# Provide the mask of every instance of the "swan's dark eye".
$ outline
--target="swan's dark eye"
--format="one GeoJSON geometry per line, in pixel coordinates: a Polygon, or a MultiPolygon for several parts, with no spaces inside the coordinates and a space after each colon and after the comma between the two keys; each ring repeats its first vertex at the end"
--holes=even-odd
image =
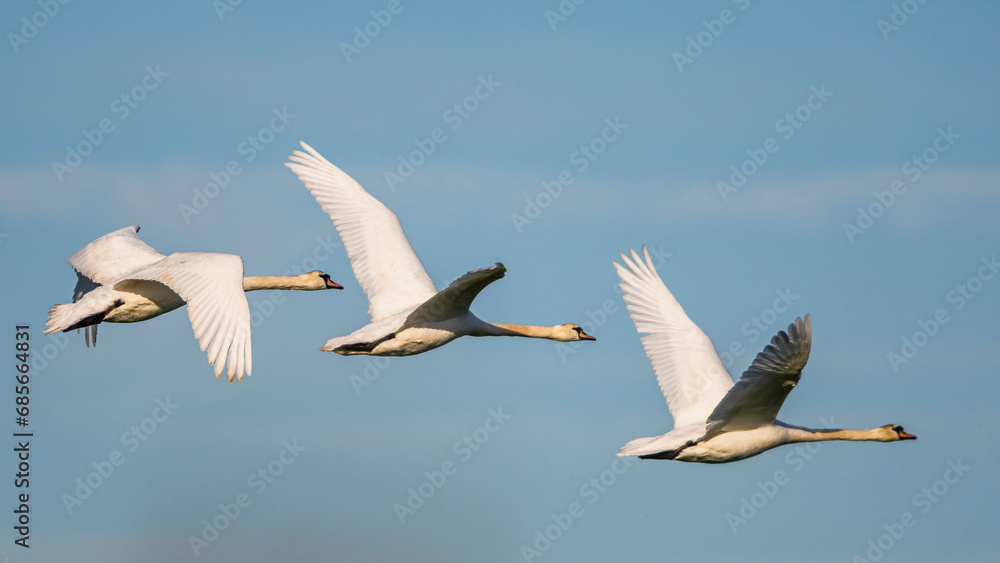
{"type": "Polygon", "coordinates": [[[573,327],[573,330],[577,332],[578,334],[578,335],[582,333],[582,331],[581,327],[573,327]]]}
{"type": "Polygon", "coordinates": [[[892,428],[893,431],[898,433],[902,431],[903,429],[902,427],[897,425],[892,428]]]}

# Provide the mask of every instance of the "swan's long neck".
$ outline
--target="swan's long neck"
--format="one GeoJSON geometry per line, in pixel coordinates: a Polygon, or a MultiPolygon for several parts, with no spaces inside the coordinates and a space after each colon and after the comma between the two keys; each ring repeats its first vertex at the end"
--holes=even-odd
{"type": "Polygon", "coordinates": [[[243,287],[244,291],[266,290],[306,290],[315,289],[314,284],[309,284],[299,276],[249,276],[243,278],[243,287]]]}
{"type": "Polygon", "coordinates": [[[883,428],[861,429],[823,429],[817,430],[800,427],[791,427],[787,429],[788,443],[806,442],[827,441],[839,440],[846,441],[888,441],[886,433],[883,428]]]}
{"type": "Polygon", "coordinates": [[[496,323],[491,323],[483,321],[471,335],[474,336],[513,336],[551,339],[555,338],[555,327],[496,323]]]}

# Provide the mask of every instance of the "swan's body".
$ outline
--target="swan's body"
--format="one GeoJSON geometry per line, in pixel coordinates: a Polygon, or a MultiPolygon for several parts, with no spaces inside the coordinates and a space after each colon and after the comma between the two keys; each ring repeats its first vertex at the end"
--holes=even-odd
{"type": "Polygon", "coordinates": [[[354,180],[303,142],[305,152],[295,151],[286,165],[298,176],[330,217],[343,241],[355,275],[368,298],[371,323],[349,335],[330,339],[320,350],[336,352],[343,355],[361,354],[387,356],[401,356],[417,354],[439,347],[461,336],[522,336],[562,341],[595,340],[574,323],[548,327],[495,324],[483,321],[469,311],[472,300],[489,284],[503,277],[506,270],[502,264],[469,272],[441,291],[437,290],[410,245],[395,214],[368,193],[354,180]]]}
{"type": "Polygon", "coordinates": [[[642,259],[633,249],[630,257],[621,255],[626,267],[614,262],[625,301],[653,367],[675,423],[674,429],[662,436],[636,439],[626,444],[616,455],[706,463],[723,463],[745,459],[781,445],[799,442],[838,440],[889,442],[917,438],[896,424],[864,430],[816,430],[790,425],[776,420],[776,415],[789,392],[798,382],[809,355],[811,344],[811,317],[799,318],[784,331],[780,331],[757,357],[738,382],[734,383],[709,339],[689,318],[658,276],[645,246],[642,259]]]}
{"type": "Polygon", "coordinates": [[[68,261],[77,273],[78,279],[71,304],[57,305],[50,310],[46,333],[85,328],[88,347],[91,340],[96,344],[97,327],[101,322],[124,323],[139,322],[154,318],[188,304],[189,317],[202,350],[208,349],[208,360],[218,378],[228,362],[227,378],[231,381],[251,372],[250,312],[244,292],[262,289],[283,289],[310,290],[342,288],[322,272],[315,271],[297,276],[243,277],[243,260],[237,255],[210,253],[175,253],[165,257],[137,237],[139,226],[131,226],[108,234],[92,242],[71,256],[68,261]]]}

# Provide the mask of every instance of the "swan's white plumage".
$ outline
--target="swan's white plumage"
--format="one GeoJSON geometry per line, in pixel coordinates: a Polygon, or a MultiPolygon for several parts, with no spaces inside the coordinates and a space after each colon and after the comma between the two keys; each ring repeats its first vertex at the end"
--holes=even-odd
{"type": "Polygon", "coordinates": [[[131,226],[114,231],[91,242],[72,255],[68,260],[69,264],[78,272],[99,284],[105,284],[121,280],[128,274],[144,266],[157,262],[165,257],[147,244],[138,237],[139,226],[131,226]]]}
{"type": "Polygon", "coordinates": [[[387,319],[404,312],[409,312],[435,295],[437,290],[413,250],[395,214],[368,193],[352,178],[323,157],[309,145],[301,143],[306,152],[296,150],[286,165],[298,176],[333,222],[343,242],[356,277],[369,300],[369,314],[373,323],[387,319]]]}
{"type": "Polygon", "coordinates": [[[333,351],[341,346],[359,343],[377,341],[390,334],[397,333],[417,325],[441,326],[455,331],[455,337],[472,332],[482,321],[472,315],[469,309],[476,296],[489,284],[503,277],[506,269],[502,264],[498,263],[491,267],[474,270],[463,275],[446,288],[411,310],[405,310],[386,318],[372,322],[348,335],[331,338],[319,349],[325,351],[333,351]],[[461,322],[454,321],[461,318],[461,322]]]}
{"type": "Polygon", "coordinates": [[[187,303],[189,318],[202,352],[207,350],[209,364],[213,365],[217,378],[223,371],[228,364],[227,376],[230,380],[235,376],[242,377],[244,369],[249,376],[252,367],[250,314],[243,286],[243,262],[239,256],[227,254],[178,252],[170,255],[157,262],[129,274],[126,280],[143,280],[159,282],[171,288],[187,303]]]}
{"type": "Polygon", "coordinates": [[[631,257],[621,254],[625,266],[613,263],[621,281],[624,300],[638,332],[643,333],[641,340],[677,428],[704,421],[733,385],[733,381],[717,353],[709,337],[688,317],[679,303],[659,278],[648,252],[643,246],[643,258],[631,249],[631,257]]]}
{"type": "Polygon", "coordinates": [[[657,275],[647,250],[643,246],[643,258],[631,249],[630,256],[622,255],[625,266],[615,263],[628,309],[638,331],[645,334],[642,341],[675,422],[674,429],[661,436],[634,439],[625,444],[617,455],[709,463],[724,463],[744,459],[780,445],[797,442],[834,440],[877,441],[883,442],[916,439],[896,424],[864,430],[815,430],[789,425],[777,420],[776,416],[789,392],[797,383],[808,358],[812,342],[810,317],[798,318],[784,331],[780,331],[757,357],[735,385],[722,364],[709,339],[688,317],[657,275]]]}
{"type": "MultiPolygon", "coordinates": [[[[95,240],[72,255],[68,261],[78,274],[73,303],[54,306],[49,314],[46,333],[65,330],[95,315],[109,322],[137,322],[160,315],[187,303],[189,317],[201,350],[205,351],[217,377],[225,370],[230,381],[250,375],[252,366],[249,310],[243,288],[243,264],[240,256],[214,253],[174,253],[166,257],[142,241],[137,234],[139,226],[131,226],[114,231],[95,240]]],[[[84,327],[96,337],[97,323],[84,327]]]]}
{"type": "Polygon", "coordinates": [[[296,150],[286,164],[306,186],[333,222],[342,239],[356,277],[369,299],[370,323],[348,335],[332,338],[320,350],[345,354],[365,354],[389,356],[418,354],[438,347],[462,336],[520,336],[552,339],[561,341],[596,340],[571,323],[549,327],[492,324],[479,319],[468,310],[472,302],[482,289],[503,276],[506,270],[502,264],[466,273],[439,293],[414,252],[395,214],[364,190],[361,185],[306,144],[301,143],[305,152],[296,150]]]}

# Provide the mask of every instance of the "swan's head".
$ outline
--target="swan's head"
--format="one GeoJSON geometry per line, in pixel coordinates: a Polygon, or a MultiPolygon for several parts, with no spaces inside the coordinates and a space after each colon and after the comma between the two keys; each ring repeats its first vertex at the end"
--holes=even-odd
{"type": "Polygon", "coordinates": [[[917,437],[904,431],[902,426],[893,424],[889,424],[879,428],[885,432],[883,432],[885,437],[884,441],[916,440],[917,437]]]}
{"type": "Polygon", "coordinates": [[[316,270],[298,276],[305,279],[307,284],[311,290],[334,289],[343,289],[343,286],[337,283],[332,281],[329,275],[323,272],[316,270]]]}
{"type": "Polygon", "coordinates": [[[580,326],[572,323],[566,323],[555,327],[555,336],[554,340],[566,342],[575,341],[596,341],[596,338],[585,333],[580,326]]]}

